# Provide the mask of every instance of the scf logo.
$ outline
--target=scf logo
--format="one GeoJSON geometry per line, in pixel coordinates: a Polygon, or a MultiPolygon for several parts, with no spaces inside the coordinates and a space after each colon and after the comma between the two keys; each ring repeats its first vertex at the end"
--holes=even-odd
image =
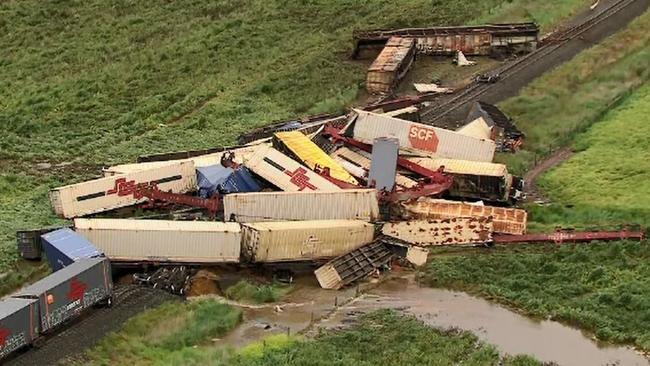
{"type": "Polygon", "coordinates": [[[409,140],[412,147],[417,149],[430,151],[432,152],[436,152],[438,145],[439,141],[434,129],[416,126],[411,126],[409,133],[409,140]]]}

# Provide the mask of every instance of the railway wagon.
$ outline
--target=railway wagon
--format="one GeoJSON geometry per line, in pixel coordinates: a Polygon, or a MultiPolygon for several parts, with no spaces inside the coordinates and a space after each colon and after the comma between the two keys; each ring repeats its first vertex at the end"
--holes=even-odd
{"type": "Polygon", "coordinates": [[[265,262],[289,262],[333,258],[349,252],[371,242],[374,236],[374,225],[363,221],[351,220],[313,220],[309,221],[285,221],[246,223],[242,223],[242,256],[247,260],[254,263],[265,262]]]}
{"type": "Polygon", "coordinates": [[[533,23],[512,23],[510,24],[492,24],[473,26],[457,26],[418,28],[408,28],[388,30],[354,31],[353,36],[356,45],[353,54],[354,58],[362,57],[370,51],[384,47],[390,38],[395,36],[414,39],[416,43],[415,47],[418,53],[430,55],[452,55],[461,50],[466,55],[489,55],[495,53],[530,52],[536,48],[539,40],[539,27],[533,23]]]}
{"type": "Polygon", "coordinates": [[[0,301],[0,361],[15,351],[32,344],[38,335],[38,327],[37,323],[38,313],[38,299],[8,298],[0,301]]]}
{"type": "Polygon", "coordinates": [[[241,243],[241,230],[239,224],[231,223],[200,221],[142,220],[123,219],[75,219],[75,230],[102,250],[109,259],[114,262],[147,263],[239,263],[241,243]]]}
{"type": "Polygon", "coordinates": [[[224,196],[224,216],[226,220],[241,222],[277,221],[292,220],[353,220],[374,221],[379,218],[379,207],[377,195],[377,191],[373,189],[347,189],[333,192],[275,192],[241,193],[231,194],[224,196]]]}
{"type": "Polygon", "coordinates": [[[36,322],[38,326],[38,333],[43,334],[51,331],[61,324],[75,317],[82,311],[104,301],[110,301],[113,288],[110,263],[107,258],[86,258],[76,262],[23,289],[11,297],[26,299],[36,299],[38,306],[38,318],[36,322]]]}
{"type": "Polygon", "coordinates": [[[418,153],[433,157],[488,162],[493,160],[496,147],[494,141],[464,135],[453,131],[413,122],[390,117],[383,115],[355,109],[357,116],[351,128],[353,137],[357,140],[371,145],[377,137],[396,137],[399,141],[400,149],[418,153]]]}
{"type": "Polygon", "coordinates": [[[509,174],[506,165],[497,163],[481,162],[451,159],[427,158],[406,158],[417,164],[426,168],[433,169],[443,166],[445,171],[453,176],[453,184],[449,191],[451,196],[468,199],[483,200],[493,202],[511,202],[519,199],[523,196],[524,183],[521,178],[509,174]]]}
{"type": "Polygon", "coordinates": [[[137,187],[156,187],[164,191],[171,191],[175,193],[183,193],[196,190],[196,176],[194,163],[190,161],[184,161],[144,170],[102,178],[57,188],[50,191],[50,198],[53,209],[57,215],[67,218],[72,218],[132,205],[145,201],[146,199],[137,195],[137,187]]]}
{"type": "Polygon", "coordinates": [[[389,93],[407,73],[415,60],[415,41],[409,38],[391,37],[386,43],[383,49],[368,69],[366,80],[366,87],[368,91],[373,94],[389,93]]]}
{"type": "Polygon", "coordinates": [[[492,241],[493,225],[491,217],[463,217],[459,218],[432,220],[417,220],[385,223],[382,229],[382,234],[405,242],[413,245],[425,247],[431,246],[452,245],[461,245],[485,243],[492,241]]]}
{"type": "Polygon", "coordinates": [[[66,227],[72,227],[70,226],[52,226],[50,227],[46,227],[34,229],[20,230],[16,231],[17,250],[20,256],[25,259],[32,260],[41,260],[43,249],[43,245],[41,237],[44,234],[66,227]]]}

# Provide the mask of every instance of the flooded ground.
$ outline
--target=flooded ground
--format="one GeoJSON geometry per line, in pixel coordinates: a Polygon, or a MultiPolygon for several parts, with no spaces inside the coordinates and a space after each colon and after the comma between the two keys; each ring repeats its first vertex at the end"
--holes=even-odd
{"type": "Polygon", "coordinates": [[[567,365],[650,365],[649,361],[629,347],[624,347],[598,344],[578,330],[553,321],[536,321],[489,302],[461,292],[418,287],[411,274],[390,279],[378,285],[366,284],[358,290],[354,288],[338,291],[320,290],[315,280],[303,279],[296,286],[296,290],[289,296],[291,302],[278,308],[274,305],[246,307],[243,324],[217,343],[238,347],[260,339],[270,334],[287,333],[314,333],[320,328],[328,329],[344,327],[360,314],[384,308],[391,308],[416,316],[428,325],[444,328],[454,327],[473,332],[482,340],[496,346],[503,354],[529,354],[540,360],[567,365]]]}

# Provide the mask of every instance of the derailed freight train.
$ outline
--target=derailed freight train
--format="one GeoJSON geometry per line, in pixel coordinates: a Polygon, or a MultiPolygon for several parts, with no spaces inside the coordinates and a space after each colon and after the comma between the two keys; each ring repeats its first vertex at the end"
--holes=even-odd
{"type": "Polygon", "coordinates": [[[103,303],[110,304],[113,292],[110,264],[108,258],[90,258],[79,260],[24,289],[8,298],[0,301],[0,361],[18,350],[32,345],[42,337],[54,331],[68,321],[76,317],[83,311],[90,307],[103,303]]]}

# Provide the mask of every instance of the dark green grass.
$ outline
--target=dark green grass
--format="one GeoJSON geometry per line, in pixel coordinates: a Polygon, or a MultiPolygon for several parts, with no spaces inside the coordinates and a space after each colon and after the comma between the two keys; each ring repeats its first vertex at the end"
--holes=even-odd
{"type": "Polygon", "coordinates": [[[290,291],[291,287],[280,283],[262,284],[255,284],[245,280],[241,280],[236,284],[228,288],[225,292],[226,298],[236,301],[255,303],[269,303],[278,301],[283,295],[290,291]]]}

